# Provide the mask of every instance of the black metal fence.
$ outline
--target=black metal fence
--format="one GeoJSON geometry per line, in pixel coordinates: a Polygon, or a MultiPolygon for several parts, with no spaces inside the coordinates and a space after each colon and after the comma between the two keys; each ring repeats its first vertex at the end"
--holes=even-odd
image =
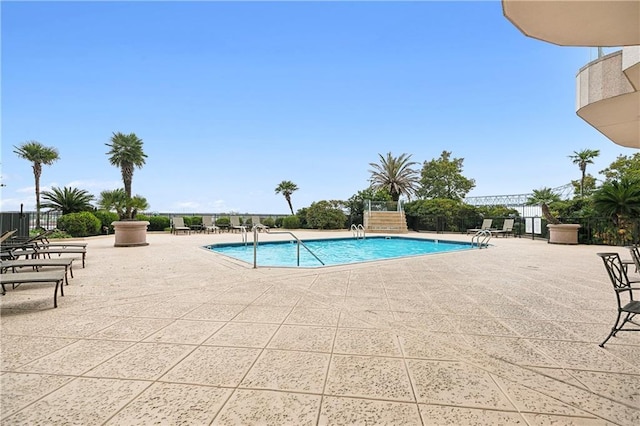
{"type": "MultiPolygon", "coordinates": [[[[560,218],[563,223],[581,224],[578,233],[578,243],[583,244],[593,244],[622,246],[640,243],[640,218],[626,220],[622,226],[618,226],[611,218],[591,217],[589,218],[560,218]]],[[[453,218],[441,216],[427,216],[423,217],[407,217],[409,228],[417,231],[441,233],[465,233],[470,229],[477,229],[481,224],[472,219],[464,218],[453,218]]],[[[548,232],[547,223],[543,218],[535,217],[498,217],[493,219],[492,229],[503,229],[504,219],[514,219],[513,232],[514,237],[548,239],[548,232]]]]}

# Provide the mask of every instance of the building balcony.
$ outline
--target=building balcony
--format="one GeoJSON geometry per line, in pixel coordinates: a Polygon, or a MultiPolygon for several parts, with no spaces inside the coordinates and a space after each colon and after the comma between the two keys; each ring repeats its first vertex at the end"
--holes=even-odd
{"type": "Polygon", "coordinates": [[[576,96],[576,111],[579,116],[615,143],[622,146],[640,149],[640,46],[625,48],[591,62],[579,70],[576,80],[577,91],[576,96]]]}
{"type": "Polygon", "coordinates": [[[503,15],[516,27],[527,36],[562,46],[593,46],[608,47],[640,45],[640,1],[634,0],[566,0],[560,1],[538,0],[502,0],[503,15]]]}

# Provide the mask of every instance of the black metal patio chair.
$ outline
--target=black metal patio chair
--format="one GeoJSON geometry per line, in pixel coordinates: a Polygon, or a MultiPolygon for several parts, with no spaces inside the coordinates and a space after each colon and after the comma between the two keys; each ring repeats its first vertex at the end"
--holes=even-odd
{"type": "Polygon", "coordinates": [[[614,252],[609,252],[605,253],[597,253],[602,259],[610,279],[613,285],[616,297],[618,308],[617,318],[607,338],[598,346],[603,347],[608,340],[620,331],[640,331],[640,324],[633,321],[636,314],[640,314],[640,300],[634,299],[634,291],[640,291],[640,286],[632,288],[632,284],[640,284],[640,280],[629,280],[625,266],[620,258],[619,254],[614,252]],[[632,323],[635,327],[631,326],[624,328],[627,323],[632,323]]]}

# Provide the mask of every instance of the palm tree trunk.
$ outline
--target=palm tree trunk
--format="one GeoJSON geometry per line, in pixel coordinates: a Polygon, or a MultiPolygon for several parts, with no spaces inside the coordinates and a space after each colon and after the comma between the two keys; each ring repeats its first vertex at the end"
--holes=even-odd
{"type": "Polygon", "coordinates": [[[35,182],[36,207],[36,220],[35,225],[37,230],[41,229],[40,228],[40,179],[42,171],[41,165],[38,163],[34,163],[33,167],[35,182]]]}
{"type": "Polygon", "coordinates": [[[291,214],[294,215],[294,211],[293,210],[291,201],[290,196],[287,196],[285,197],[287,201],[290,208],[291,214]]]}

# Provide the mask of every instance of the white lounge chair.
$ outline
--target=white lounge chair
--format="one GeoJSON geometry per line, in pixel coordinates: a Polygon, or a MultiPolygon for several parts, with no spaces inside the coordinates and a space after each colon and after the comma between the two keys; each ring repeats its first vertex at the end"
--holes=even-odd
{"type": "Polygon", "coordinates": [[[217,226],[215,224],[212,216],[204,216],[202,217],[202,221],[203,229],[208,233],[213,232],[215,233],[220,231],[220,228],[217,226]]]}
{"type": "Polygon", "coordinates": [[[467,235],[471,233],[475,233],[479,231],[486,230],[490,230],[492,225],[492,220],[494,219],[483,219],[483,220],[482,224],[480,228],[468,229],[467,230],[467,235]]]}
{"type": "Polygon", "coordinates": [[[183,217],[173,217],[172,233],[176,234],[179,232],[183,232],[189,234],[191,233],[191,228],[187,226],[185,226],[183,217]]]}

